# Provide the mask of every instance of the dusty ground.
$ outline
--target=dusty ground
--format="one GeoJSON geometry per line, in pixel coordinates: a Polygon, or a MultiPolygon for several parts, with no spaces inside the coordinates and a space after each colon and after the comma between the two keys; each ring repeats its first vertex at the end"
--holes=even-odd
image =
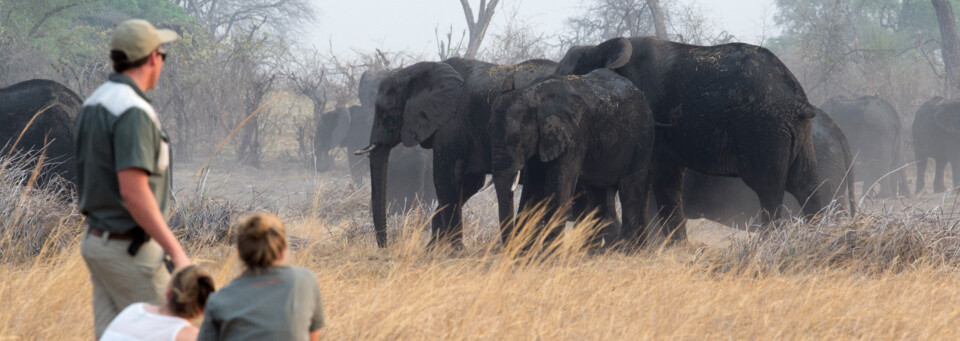
{"type": "MultiPolygon", "coordinates": [[[[323,173],[317,173],[299,164],[278,162],[267,162],[259,169],[253,167],[230,165],[223,161],[211,164],[204,188],[216,196],[233,198],[254,197],[262,198],[274,208],[302,207],[311,204],[317,199],[315,195],[324,188],[344,186],[352,188],[345,166],[343,155],[333,170],[323,173]]],[[[928,185],[922,194],[907,198],[876,199],[872,197],[862,198],[863,183],[856,183],[856,193],[860,197],[859,205],[862,212],[874,214],[907,210],[922,210],[941,209],[948,215],[960,214],[960,202],[956,195],[932,193],[933,167],[928,167],[927,178],[928,185]]],[[[748,237],[747,232],[705,219],[690,219],[688,223],[688,233],[692,243],[720,247],[729,245],[734,239],[748,237]]],[[[491,185],[468,202],[465,216],[476,218],[467,221],[468,228],[494,229],[495,219],[489,219],[482,211],[496,204],[494,189],[491,185]]],[[[178,166],[175,175],[175,190],[188,193],[196,187],[202,176],[197,173],[203,162],[190,162],[178,166]]],[[[916,176],[916,168],[909,165],[906,169],[909,189],[913,190],[916,176]]],[[[947,186],[950,186],[950,169],[945,176],[947,186]]],[[[356,190],[363,194],[369,191],[368,187],[356,190]]]]}

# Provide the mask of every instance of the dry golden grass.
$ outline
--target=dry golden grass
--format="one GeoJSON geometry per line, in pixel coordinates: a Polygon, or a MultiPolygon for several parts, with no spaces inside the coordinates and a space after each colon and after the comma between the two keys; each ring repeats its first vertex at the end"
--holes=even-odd
{"type": "MultiPolygon", "coordinates": [[[[904,271],[867,274],[841,269],[813,269],[800,274],[759,276],[712,274],[691,261],[692,249],[677,246],[664,252],[629,256],[615,254],[602,256],[568,255],[565,260],[520,265],[495,253],[479,253],[456,256],[395,247],[381,252],[368,246],[344,244],[318,244],[293,252],[293,263],[315,270],[324,296],[329,325],[323,335],[332,339],[719,339],[956,339],[960,334],[957,321],[960,289],[956,270],[923,266],[904,271]]],[[[5,304],[0,316],[0,335],[6,338],[36,340],[91,338],[90,284],[75,242],[73,246],[58,255],[0,269],[0,300],[5,304]]],[[[239,271],[234,253],[228,246],[211,246],[193,250],[192,256],[215,273],[219,284],[224,284],[239,271]]]]}
{"type": "MultiPolygon", "coordinates": [[[[651,247],[634,254],[612,253],[592,255],[580,248],[583,228],[569,229],[562,245],[548,257],[538,254],[518,255],[513,248],[496,245],[495,208],[487,194],[467,207],[466,251],[425,249],[427,215],[417,212],[391,219],[391,247],[380,251],[374,246],[363,188],[355,189],[337,182],[318,181],[318,190],[300,207],[266,208],[283,213],[294,248],[290,263],[316,271],[330,324],[322,333],[328,339],[693,339],[960,339],[960,237],[955,216],[947,209],[891,208],[878,207],[853,220],[839,215],[814,223],[790,222],[768,234],[735,239],[727,245],[718,244],[651,247]]],[[[64,245],[50,242],[38,252],[0,264],[0,340],[91,339],[92,323],[88,274],[79,253],[79,236],[64,245]]],[[[241,271],[231,244],[211,238],[190,238],[186,245],[192,258],[215,274],[218,285],[224,285],[241,271]]],[[[216,210],[230,210],[227,221],[236,221],[234,208],[270,206],[240,201],[240,206],[226,204],[213,195],[203,200],[183,200],[182,208],[203,216],[222,217],[216,210]]],[[[186,219],[203,229],[225,228],[223,219],[186,219]]],[[[76,221],[61,220],[56,230],[77,230],[76,221]]],[[[202,192],[181,195],[203,196],[202,192]]]]}

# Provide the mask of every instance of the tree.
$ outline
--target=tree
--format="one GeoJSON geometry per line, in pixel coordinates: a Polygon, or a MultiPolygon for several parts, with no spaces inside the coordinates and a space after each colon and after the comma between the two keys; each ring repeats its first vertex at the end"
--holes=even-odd
{"type": "MultiPolygon", "coordinates": [[[[948,85],[948,89],[955,88],[960,88],[960,39],[957,32],[956,19],[953,12],[951,4],[945,0],[931,0],[935,9],[941,35],[941,51],[945,68],[945,77],[948,85]]],[[[955,97],[955,91],[946,91],[949,97],[955,97]]]]}
{"type": "Polygon", "coordinates": [[[483,60],[499,64],[515,64],[527,60],[537,58],[551,58],[556,59],[562,56],[550,56],[558,54],[549,45],[545,34],[536,32],[535,28],[521,17],[517,7],[505,9],[506,25],[500,32],[494,34],[490,42],[481,54],[483,60]]]}
{"type": "Polygon", "coordinates": [[[616,37],[653,36],[692,44],[712,44],[726,42],[734,38],[725,32],[713,30],[699,7],[694,4],[683,5],[677,1],[643,0],[583,0],[584,14],[566,20],[567,31],[560,35],[561,50],[576,45],[593,44],[616,37]]]}
{"type": "Polygon", "coordinates": [[[481,0],[479,6],[479,10],[475,19],[468,0],[460,0],[467,23],[469,35],[468,45],[464,57],[469,58],[475,58],[482,42],[499,0],[491,0],[488,4],[486,0],[481,0]]]}
{"type": "Polygon", "coordinates": [[[220,41],[236,33],[245,33],[244,26],[254,23],[273,33],[284,33],[297,32],[314,18],[313,8],[308,0],[168,0],[184,9],[188,15],[196,19],[206,28],[216,41],[220,41]]]}
{"type": "MultiPolygon", "coordinates": [[[[861,96],[874,95],[882,97],[895,106],[900,113],[909,115],[926,99],[943,91],[941,81],[944,76],[943,59],[933,54],[940,48],[936,13],[928,0],[870,0],[848,1],[824,0],[776,0],[777,12],[774,18],[781,31],[780,36],[772,39],[768,45],[790,68],[803,85],[812,102],[819,103],[835,95],[861,96]]],[[[948,0],[955,5],[958,0],[948,0]]]]}
{"type": "Polygon", "coordinates": [[[654,24],[656,36],[661,39],[668,39],[666,27],[663,12],[660,6],[659,0],[646,0],[647,4],[651,10],[651,14],[654,24]]]}

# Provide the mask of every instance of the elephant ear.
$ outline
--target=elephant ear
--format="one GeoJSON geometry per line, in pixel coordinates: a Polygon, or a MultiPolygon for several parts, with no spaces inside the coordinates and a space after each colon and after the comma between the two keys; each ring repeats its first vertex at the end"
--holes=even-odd
{"type": "Polygon", "coordinates": [[[406,101],[403,113],[403,124],[401,130],[401,140],[405,146],[414,146],[426,140],[441,126],[454,117],[464,82],[459,73],[448,64],[436,62],[420,62],[404,70],[409,78],[406,101]]]}
{"type": "Polygon", "coordinates": [[[379,84],[383,77],[384,73],[377,73],[369,70],[362,73],[359,83],[358,92],[358,97],[362,106],[372,108],[375,104],[379,84]]]}
{"type": "Polygon", "coordinates": [[[555,81],[549,81],[540,85],[540,94],[539,103],[537,116],[539,124],[538,152],[542,162],[549,162],[559,157],[570,145],[579,127],[580,120],[585,109],[585,105],[581,98],[566,86],[561,86],[555,81]]]}
{"type": "Polygon", "coordinates": [[[629,39],[621,37],[608,40],[596,46],[594,51],[595,55],[601,62],[602,67],[610,69],[614,69],[622,67],[628,63],[632,56],[632,45],[629,39]]]}

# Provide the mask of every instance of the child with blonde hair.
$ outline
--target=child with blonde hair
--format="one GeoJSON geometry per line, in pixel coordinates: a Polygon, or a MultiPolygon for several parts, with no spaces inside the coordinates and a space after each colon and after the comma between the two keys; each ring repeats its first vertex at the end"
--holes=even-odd
{"type": "Polygon", "coordinates": [[[167,300],[164,305],[157,306],[141,302],[129,305],[112,320],[105,330],[99,341],[130,341],[134,340],[151,341],[174,341],[197,340],[198,330],[191,322],[202,315],[208,298],[215,290],[214,281],[208,273],[195,265],[190,265],[175,273],[168,287],[166,296],[167,300]]]}
{"type": "Polygon", "coordinates": [[[198,340],[319,340],[319,330],[326,325],[318,283],[314,273],[307,269],[286,265],[287,243],[284,226],[278,217],[267,213],[255,215],[245,220],[239,227],[237,245],[239,256],[247,268],[241,275],[211,297],[208,303],[203,323],[198,340]]]}

